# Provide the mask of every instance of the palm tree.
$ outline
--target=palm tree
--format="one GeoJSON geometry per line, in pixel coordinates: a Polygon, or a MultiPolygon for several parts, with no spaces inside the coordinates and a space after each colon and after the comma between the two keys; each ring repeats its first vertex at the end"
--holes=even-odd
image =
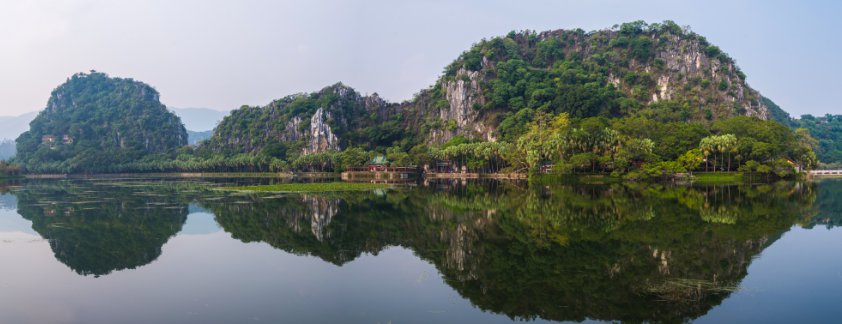
{"type": "Polygon", "coordinates": [[[705,158],[705,171],[708,172],[709,170],[709,160],[708,158],[711,153],[713,148],[711,135],[702,139],[700,143],[700,147],[699,147],[703,154],[705,158]]]}
{"type": "Polygon", "coordinates": [[[731,169],[731,153],[735,153],[737,150],[737,137],[732,134],[726,134],[721,136],[723,145],[723,149],[724,149],[728,156],[728,171],[732,170],[731,169]]]}

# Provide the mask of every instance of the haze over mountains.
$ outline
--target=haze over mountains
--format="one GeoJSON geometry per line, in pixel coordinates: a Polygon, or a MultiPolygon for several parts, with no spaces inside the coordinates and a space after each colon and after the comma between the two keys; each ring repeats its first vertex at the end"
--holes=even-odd
{"type": "Polygon", "coordinates": [[[0,116],[0,140],[15,139],[29,128],[29,123],[38,115],[37,111],[15,116],[0,116]]]}
{"type": "Polygon", "coordinates": [[[170,110],[180,117],[187,130],[191,131],[202,132],[212,130],[229,112],[205,108],[177,108],[169,107],[170,110]]]}

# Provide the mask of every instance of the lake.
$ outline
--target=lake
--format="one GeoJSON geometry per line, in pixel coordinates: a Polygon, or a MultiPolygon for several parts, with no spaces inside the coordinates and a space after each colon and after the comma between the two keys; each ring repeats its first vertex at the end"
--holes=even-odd
{"type": "Polygon", "coordinates": [[[842,316],[838,303],[842,298],[842,240],[842,181],[788,182],[758,185],[676,186],[628,184],[531,184],[524,182],[491,182],[441,181],[383,190],[307,194],[239,193],[219,191],[213,187],[256,180],[99,179],[26,181],[0,187],[0,323],[506,323],[514,321],[749,322],[833,322],[842,316]]]}

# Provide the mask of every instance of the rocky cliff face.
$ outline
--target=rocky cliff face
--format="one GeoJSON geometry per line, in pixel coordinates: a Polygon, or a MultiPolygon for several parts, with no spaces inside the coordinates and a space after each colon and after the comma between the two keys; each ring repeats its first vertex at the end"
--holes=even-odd
{"type": "Polygon", "coordinates": [[[768,119],[768,109],[760,99],[760,94],[755,90],[747,86],[742,75],[732,60],[724,60],[717,57],[711,57],[703,47],[699,39],[683,37],[676,35],[664,35],[665,43],[655,56],[664,63],[661,69],[655,69],[644,65],[644,70],[654,74],[657,83],[650,103],[666,100],[674,100],[687,93],[683,90],[697,80],[713,80],[714,84],[724,83],[730,91],[725,91],[709,93],[701,98],[700,104],[719,104],[726,110],[725,114],[739,114],[758,117],[762,119],[768,119]],[[733,103],[729,108],[727,103],[733,103]]]}
{"type": "Polygon", "coordinates": [[[435,143],[442,143],[455,136],[463,136],[473,138],[479,138],[486,141],[496,141],[493,125],[488,125],[480,117],[479,108],[486,104],[480,85],[480,76],[479,72],[467,70],[463,68],[456,73],[456,78],[442,82],[441,89],[447,102],[446,106],[438,109],[438,117],[446,127],[432,130],[429,136],[430,140],[435,143]]]}
{"type": "Polygon", "coordinates": [[[339,141],[325,120],[331,118],[330,113],[326,113],[324,108],[319,108],[311,118],[310,129],[308,133],[307,142],[304,150],[304,154],[308,154],[339,150],[339,141]]]}

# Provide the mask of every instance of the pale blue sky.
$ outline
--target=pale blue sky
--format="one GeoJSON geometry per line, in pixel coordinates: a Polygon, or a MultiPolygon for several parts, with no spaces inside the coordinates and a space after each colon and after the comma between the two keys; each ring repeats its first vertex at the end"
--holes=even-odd
{"type": "Polygon", "coordinates": [[[409,100],[413,93],[432,84],[449,62],[480,39],[522,29],[545,30],[565,28],[602,29],[618,23],[641,19],[651,22],[673,20],[682,25],[688,25],[730,54],[748,75],[749,84],[796,116],[805,113],[842,113],[837,97],[842,87],[842,40],[842,3],[831,1],[618,1],[605,0],[573,1],[464,1],[442,0],[414,1],[374,0],[349,1],[329,0],[283,1],[238,0],[73,0],[3,0],[0,9],[0,115],[14,115],[43,108],[51,90],[73,73],[93,69],[122,77],[132,77],[157,87],[165,104],[176,107],[205,107],[228,111],[243,104],[260,105],[294,92],[313,91],[340,80],[364,93],[377,92],[391,101],[409,100]]]}

